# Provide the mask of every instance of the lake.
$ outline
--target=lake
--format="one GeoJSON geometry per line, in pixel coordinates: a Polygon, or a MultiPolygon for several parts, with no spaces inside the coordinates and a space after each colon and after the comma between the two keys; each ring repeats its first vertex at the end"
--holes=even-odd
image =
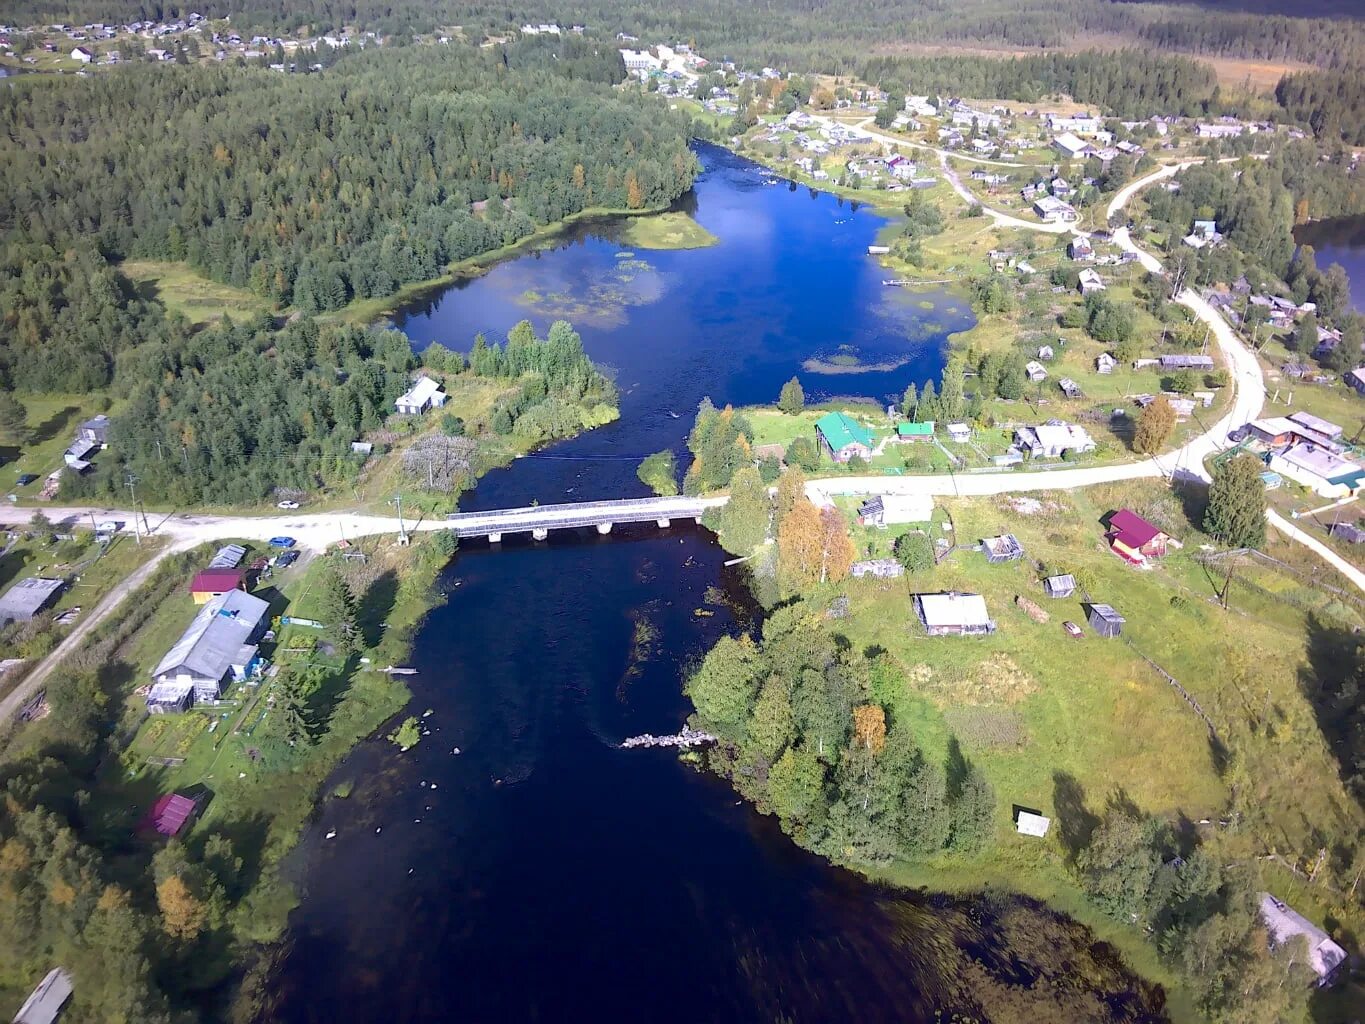
{"type": "MultiPolygon", "coordinates": [[[[717,780],[696,772],[667,750],[619,750],[619,741],[634,734],[675,732],[690,710],[680,682],[716,637],[755,621],[743,581],[707,532],[690,525],[556,533],[544,544],[513,536],[497,549],[469,541],[440,580],[448,601],[431,613],[415,644],[412,708],[428,734],[407,754],[382,739],[361,745],[332,780],[356,783],[348,799],[325,798],[293,861],[302,893],[263,1020],[288,1022],[547,1021],[930,1021],[956,1013],[1011,1020],[1035,982],[1067,1006],[1071,1020],[1162,1021],[1163,994],[1139,983],[1083,928],[1030,902],[1004,895],[961,898],[885,890],[803,852],[717,780]]],[[[467,347],[476,330],[500,337],[517,320],[572,316],[592,357],[615,368],[622,391],[622,420],[489,474],[462,508],[645,494],[634,472],[640,456],[669,445],[680,451],[697,402],[773,401],[782,382],[799,371],[808,393],[857,394],[881,400],[940,372],[948,331],[972,324],[966,301],[943,291],[920,295],[881,286],[882,271],[864,253],[883,223],[869,210],[783,183],[725,151],[703,146],[704,172],[685,204],[721,244],[688,252],[624,252],[617,221],[579,225],[550,248],[509,261],[398,316],[414,343],[467,347]],[[800,371],[804,362],[844,354],[875,370],[821,375],[800,371]]]]}
{"type": "Polygon", "coordinates": [[[1295,240],[1301,244],[1311,245],[1314,249],[1317,266],[1323,271],[1333,262],[1341,264],[1350,279],[1352,303],[1356,311],[1365,311],[1365,217],[1348,217],[1302,225],[1295,229],[1295,240]]]}

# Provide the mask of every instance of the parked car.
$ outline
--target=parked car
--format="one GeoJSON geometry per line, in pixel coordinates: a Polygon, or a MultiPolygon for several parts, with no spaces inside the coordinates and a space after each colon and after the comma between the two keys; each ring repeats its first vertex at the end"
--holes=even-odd
{"type": "Polygon", "coordinates": [[[1082,628],[1072,621],[1064,621],[1063,627],[1067,634],[1074,638],[1080,638],[1084,635],[1082,628]]]}
{"type": "Polygon", "coordinates": [[[37,475],[29,473],[24,473],[18,477],[17,482],[18,486],[27,486],[38,479],[37,475]]]}
{"type": "Polygon", "coordinates": [[[299,557],[299,552],[292,550],[288,550],[276,557],[275,562],[276,567],[283,568],[293,564],[299,557]]]}
{"type": "Polygon", "coordinates": [[[296,543],[296,539],[288,536],[278,536],[270,538],[268,544],[272,547],[287,549],[294,547],[296,543]]]}
{"type": "Polygon", "coordinates": [[[300,508],[300,504],[296,501],[286,500],[278,503],[276,508],[287,510],[295,510],[300,508]]]}

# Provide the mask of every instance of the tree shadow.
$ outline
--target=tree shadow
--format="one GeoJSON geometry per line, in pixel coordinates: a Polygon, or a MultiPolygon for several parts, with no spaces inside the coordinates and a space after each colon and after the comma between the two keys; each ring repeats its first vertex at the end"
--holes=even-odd
{"type": "Polygon", "coordinates": [[[80,412],[79,406],[64,406],[46,420],[29,430],[28,441],[31,446],[51,440],[69,424],[72,418],[80,412]]]}
{"type": "Polygon", "coordinates": [[[1320,729],[1337,761],[1340,774],[1359,802],[1362,795],[1360,780],[1354,777],[1356,763],[1365,753],[1353,747],[1353,740],[1365,718],[1365,694],[1362,690],[1362,663],[1361,638],[1345,626],[1312,614],[1307,621],[1306,661],[1298,670],[1301,691],[1314,710],[1320,729]]]}
{"type": "MultiPolygon", "coordinates": [[[[269,820],[258,811],[241,817],[232,817],[215,821],[212,831],[195,830],[192,835],[195,858],[202,860],[205,846],[212,836],[221,835],[230,842],[233,856],[240,859],[241,865],[234,878],[221,880],[233,904],[252,890],[260,876],[263,865],[265,848],[269,830],[269,820]]],[[[199,813],[203,813],[204,803],[199,813]]]]}
{"type": "Polygon", "coordinates": [[[375,579],[366,590],[357,609],[357,624],[361,633],[363,643],[368,648],[374,648],[382,638],[384,624],[395,604],[399,581],[395,571],[388,570],[375,579]]]}
{"type": "Polygon", "coordinates": [[[1195,529],[1202,530],[1208,503],[1208,488],[1204,482],[1186,477],[1173,478],[1173,490],[1181,505],[1182,512],[1190,526],[1195,529]]]}
{"type": "Polygon", "coordinates": [[[950,802],[957,800],[961,797],[970,766],[963,753],[958,738],[954,735],[949,738],[945,763],[945,771],[947,786],[947,795],[950,802]]]}
{"type": "Polygon", "coordinates": [[[1065,772],[1055,772],[1053,776],[1054,786],[1053,803],[1060,839],[1070,861],[1074,862],[1079,853],[1087,847],[1100,823],[1100,818],[1086,807],[1084,788],[1075,777],[1065,772]]]}

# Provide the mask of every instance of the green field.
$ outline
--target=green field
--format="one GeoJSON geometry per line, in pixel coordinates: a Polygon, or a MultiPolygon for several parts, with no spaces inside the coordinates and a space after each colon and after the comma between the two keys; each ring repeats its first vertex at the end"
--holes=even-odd
{"type": "Polygon", "coordinates": [[[199,326],[227,317],[240,321],[272,313],[272,306],[268,301],[248,291],[207,279],[183,263],[146,260],[128,260],[118,265],[119,272],[133,282],[142,298],[159,300],[170,311],[182,315],[193,324],[199,326]]]}
{"type": "MultiPolygon", "coordinates": [[[[1352,630],[1365,623],[1365,602],[1345,601],[1317,583],[1324,577],[1307,564],[1302,574],[1259,564],[1241,567],[1225,612],[1215,600],[1224,576],[1198,561],[1205,538],[1191,526],[1181,499],[1159,484],[1143,482],[1029,496],[1042,505],[1023,514],[1006,497],[940,500],[954,527],[935,522],[930,535],[956,541],[960,547],[923,578],[848,581],[815,597],[818,606],[842,592],[850,598],[849,614],[832,625],[858,648],[885,649],[898,667],[899,686],[877,696],[931,757],[945,753],[951,738],[990,776],[998,798],[996,843],[979,857],[946,854],[886,870],[886,877],[905,884],[969,890],[993,883],[1042,898],[1093,925],[1149,977],[1171,981],[1138,934],[1100,919],[1077,892],[1068,867],[1069,839],[1112,799],[1130,800],[1145,812],[1187,819],[1225,858],[1257,863],[1262,883],[1319,922],[1336,919],[1350,932],[1361,927],[1359,906],[1326,884],[1312,886],[1285,866],[1309,871],[1326,836],[1354,837],[1365,823],[1365,813],[1346,791],[1306,693],[1331,670],[1320,649],[1324,632],[1352,630]],[[926,637],[912,614],[911,593],[956,590],[983,594],[999,630],[984,638],[926,637]],[[1135,508],[1184,541],[1151,571],[1134,569],[1106,551],[1100,517],[1118,507],[1135,508]],[[1123,639],[1100,639],[1086,623],[1085,595],[1113,604],[1126,619],[1123,639]],[[1021,561],[992,566],[972,546],[1004,529],[1016,534],[1027,552],[1021,561]],[[1055,821],[1046,841],[1018,836],[1010,820],[1015,805],[1041,810],[1055,821]],[[1083,586],[1071,599],[1045,599],[1035,560],[1052,572],[1075,572],[1083,586]],[[1216,743],[1195,712],[1139,652],[1179,680],[1214,722],[1216,743]],[[1042,606],[1050,621],[1038,623],[1013,603],[1019,594],[1042,606]],[[1062,631],[1064,619],[1082,624],[1086,636],[1076,641],[1062,631]],[[1283,862],[1255,859],[1273,849],[1283,862]]],[[[872,532],[854,524],[855,547],[881,555],[905,527],[872,532]]],[[[1177,1020],[1189,1017],[1177,1000],[1177,1020]]]]}

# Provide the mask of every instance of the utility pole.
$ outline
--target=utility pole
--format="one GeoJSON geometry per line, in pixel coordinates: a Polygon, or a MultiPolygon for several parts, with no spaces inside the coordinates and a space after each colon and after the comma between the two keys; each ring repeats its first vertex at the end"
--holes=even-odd
{"type": "Polygon", "coordinates": [[[126,477],[126,484],[130,492],[130,498],[132,505],[132,513],[135,536],[139,547],[141,543],[141,534],[138,526],[137,517],[137,507],[135,493],[135,485],[138,479],[133,473],[128,473],[126,477]]]}
{"type": "Polygon", "coordinates": [[[396,496],[396,502],[398,514],[399,526],[400,543],[406,545],[409,541],[403,520],[401,501],[401,491],[396,496]]]}
{"type": "Polygon", "coordinates": [[[160,440],[156,438],[155,443],[158,456],[158,462],[164,461],[162,449],[162,444],[160,440]]]}

